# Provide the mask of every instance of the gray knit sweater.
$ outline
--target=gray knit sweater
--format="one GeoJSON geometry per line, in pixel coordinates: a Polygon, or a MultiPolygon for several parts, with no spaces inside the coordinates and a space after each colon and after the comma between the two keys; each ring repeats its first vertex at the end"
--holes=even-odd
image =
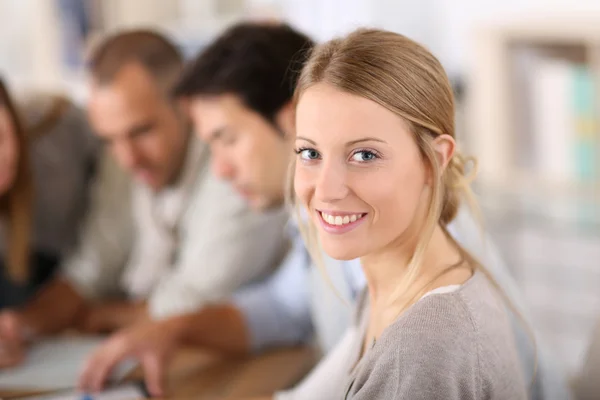
{"type": "Polygon", "coordinates": [[[399,399],[422,400],[518,400],[527,398],[527,388],[521,373],[509,321],[502,303],[483,274],[477,273],[454,292],[439,294],[433,294],[421,299],[404,313],[382,333],[376,344],[359,359],[368,321],[368,301],[363,300],[359,306],[358,320],[359,328],[352,345],[348,367],[348,378],[341,394],[342,398],[356,400],[384,400],[399,399]]]}

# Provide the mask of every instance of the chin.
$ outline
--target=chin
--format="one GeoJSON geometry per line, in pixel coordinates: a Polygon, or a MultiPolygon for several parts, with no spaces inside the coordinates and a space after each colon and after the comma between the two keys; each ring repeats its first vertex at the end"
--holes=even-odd
{"type": "Polygon", "coordinates": [[[361,257],[364,255],[364,251],[362,250],[362,246],[340,240],[321,240],[321,245],[324,252],[330,257],[336,260],[343,261],[347,261],[356,259],[361,257]]]}
{"type": "Polygon", "coordinates": [[[250,202],[250,207],[256,212],[268,212],[268,211],[280,208],[283,204],[281,201],[268,198],[257,198],[250,202]]]}
{"type": "Polygon", "coordinates": [[[248,205],[251,210],[258,213],[267,211],[269,208],[269,204],[266,202],[261,198],[254,198],[252,199],[247,199],[248,201],[248,205]]]}
{"type": "Polygon", "coordinates": [[[150,174],[143,174],[137,173],[136,175],[135,173],[135,178],[140,182],[147,186],[152,190],[156,192],[161,190],[162,189],[166,186],[164,182],[162,180],[155,176],[150,174]]]}

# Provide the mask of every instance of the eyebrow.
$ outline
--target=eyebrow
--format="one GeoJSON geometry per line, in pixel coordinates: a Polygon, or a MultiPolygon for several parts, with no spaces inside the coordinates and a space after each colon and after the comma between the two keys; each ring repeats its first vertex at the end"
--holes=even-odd
{"type": "Polygon", "coordinates": [[[363,138],[351,141],[347,143],[348,146],[356,144],[363,142],[371,141],[383,143],[387,143],[387,142],[381,139],[373,137],[365,137],[367,138],[363,138]]]}
{"type": "Polygon", "coordinates": [[[134,126],[128,131],[127,136],[132,137],[145,132],[149,130],[155,125],[155,121],[144,121],[134,126]]]}
{"type": "Polygon", "coordinates": [[[114,142],[118,141],[124,138],[130,140],[140,134],[144,134],[145,133],[154,127],[156,122],[151,120],[141,122],[129,129],[125,135],[113,135],[109,134],[100,138],[100,141],[104,144],[109,145],[114,142]]]}
{"type": "Polygon", "coordinates": [[[207,142],[210,143],[220,139],[227,130],[227,126],[223,126],[214,130],[208,135],[207,142]]]}
{"type": "Polygon", "coordinates": [[[303,140],[308,142],[314,145],[316,145],[316,142],[310,139],[304,137],[298,136],[297,135],[296,140],[303,140]]]}
{"type": "MultiPolygon", "coordinates": [[[[372,137],[365,137],[367,138],[363,138],[355,140],[350,141],[346,143],[346,146],[351,146],[360,143],[370,141],[378,142],[383,143],[388,143],[383,140],[378,138],[372,137]]],[[[305,137],[297,136],[296,139],[299,140],[303,140],[308,142],[314,145],[318,144],[314,141],[305,137]]]]}

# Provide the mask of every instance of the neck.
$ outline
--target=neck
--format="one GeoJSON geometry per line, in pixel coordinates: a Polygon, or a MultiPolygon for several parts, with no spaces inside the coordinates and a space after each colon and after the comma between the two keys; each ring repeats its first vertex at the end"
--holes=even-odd
{"type": "MultiPolygon", "coordinates": [[[[394,243],[380,252],[361,258],[361,262],[367,281],[371,304],[389,304],[408,273],[408,267],[416,248],[418,238],[408,241],[400,239],[401,243],[394,243]]],[[[424,253],[420,270],[412,287],[408,291],[407,295],[411,296],[413,289],[418,290],[422,285],[426,284],[444,269],[457,262],[460,258],[458,251],[443,231],[441,226],[437,225],[427,246],[424,253]]]]}

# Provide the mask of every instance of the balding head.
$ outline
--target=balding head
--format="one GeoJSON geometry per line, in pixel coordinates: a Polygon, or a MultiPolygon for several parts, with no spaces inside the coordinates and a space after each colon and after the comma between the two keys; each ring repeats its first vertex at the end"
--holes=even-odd
{"type": "Polygon", "coordinates": [[[98,84],[107,84],[111,82],[124,66],[131,64],[137,64],[146,70],[154,79],[158,87],[165,93],[169,93],[179,77],[184,63],[182,55],[176,46],[165,37],[155,32],[144,30],[134,30],[117,34],[109,37],[96,48],[91,57],[89,65],[92,78],[98,84]]]}

